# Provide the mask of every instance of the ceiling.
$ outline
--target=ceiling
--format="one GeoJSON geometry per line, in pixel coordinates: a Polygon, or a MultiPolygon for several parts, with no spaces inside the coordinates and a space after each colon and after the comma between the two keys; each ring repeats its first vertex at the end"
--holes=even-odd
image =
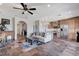
{"type": "Polygon", "coordinates": [[[20,10],[16,10],[12,8],[15,7],[23,8],[22,7],[19,3],[2,3],[4,4],[0,5],[0,16],[5,16],[10,17],[8,16],[14,17],[18,17],[28,19],[35,20],[39,19],[38,20],[42,19],[43,20],[48,20],[55,21],[61,19],[70,17],[79,16],[79,4],[77,3],[27,3],[28,7],[28,8],[33,7],[34,7],[38,10],[34,11],[31,11],[35,14],[34,15],[30,15],[30,14],[26,12],[25,15],[20,14],[24,11],[20,10]]]}

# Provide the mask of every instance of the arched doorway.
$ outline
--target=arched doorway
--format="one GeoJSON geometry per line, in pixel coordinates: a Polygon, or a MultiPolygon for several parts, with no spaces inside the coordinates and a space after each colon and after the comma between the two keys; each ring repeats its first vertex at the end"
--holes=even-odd
{"type": "Polygon", "coordinates": [[[23,21],[19,21],[17,24],[17,37],[19,42],[24,42],[26,40],[27,34],[27,24],[23,21]]]}

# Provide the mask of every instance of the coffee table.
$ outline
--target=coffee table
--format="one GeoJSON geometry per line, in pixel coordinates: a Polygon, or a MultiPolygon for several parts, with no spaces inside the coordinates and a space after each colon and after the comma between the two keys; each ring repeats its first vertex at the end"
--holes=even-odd
{"type": "Polygon", "coordinates": [[[32,46],[33,42],[37,42],[37,44],[39,40],[37,39],[39,38],[29,37],[27,38],[27,42],[29,42],[32,46]]]}

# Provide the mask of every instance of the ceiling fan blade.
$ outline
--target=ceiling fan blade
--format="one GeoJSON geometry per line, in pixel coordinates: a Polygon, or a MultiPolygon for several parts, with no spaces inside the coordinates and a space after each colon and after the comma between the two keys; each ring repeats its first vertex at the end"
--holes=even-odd
{"type": "Polygon", "coordinates": [[[20,3],[24,9],[25,6],[24,3],[20,3]]]}
{"type": "Polygon", "coordinates": [[[33,13],[29,11],[26,12],[29,12],[32,16],[33,14],[33,13]]]}
{"type": "Polygon", "coordinates": [[[16,9],[23,10],[23,9],[15,7],[12,8],[16,9]]]}
{"type": "Polygon", "coordinates": [[[28,10],[27,5],[26,5],[23,3],[21,3],[22,6],[24,10],[28,10]]]}
{"type": "Polygon", "coordinates": [[[29,8],[29,10],[36,10],[36,8],[29,8]]]}

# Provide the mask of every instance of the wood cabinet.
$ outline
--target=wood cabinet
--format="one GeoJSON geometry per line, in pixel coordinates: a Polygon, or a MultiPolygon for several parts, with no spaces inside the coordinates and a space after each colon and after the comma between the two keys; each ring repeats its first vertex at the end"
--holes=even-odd
{"type": "Polygon", "coordinates": [[[63,20],[60,20],[60,26],[63,25],[68,25],[68,40],[72,40],[76,41],[76,39],[77,35],[76,37],[77,33],[76,35],[77,31],[79,31],[79,17],[74,17],[72,18],[67,19],[63,20]]]}
{"type": "Polygon", "coordinates": [[[61,29],[60,26],[64,26],[67,25],[68,27],[68,35],[67,33],[68,40],[72,41],[76,41],[77,36],[77,32],[79,32],[79,17],[72,17],[74,18],[70,18],[61,20],[54,22],[50,22],[48,26],[49,29],[56,28],[54,27],[59,27],[59,29],[61,29]]]}
{"type": "Polygon", "coordinates": [[[60,25],[59,21],[55,21],[57,22],[50,22],[48,27],[51,29],[52,28],[59,28],[60,26],[60,25]]]}

